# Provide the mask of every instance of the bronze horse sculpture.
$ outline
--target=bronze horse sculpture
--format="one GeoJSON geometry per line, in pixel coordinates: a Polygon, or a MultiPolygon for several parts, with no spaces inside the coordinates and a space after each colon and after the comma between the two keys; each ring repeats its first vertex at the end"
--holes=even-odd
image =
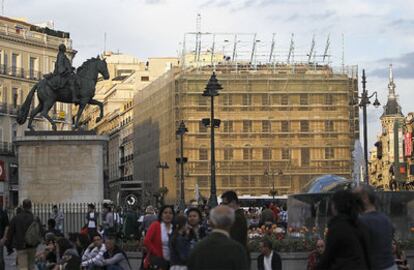
{"type": "MultiPolygon", "coordinates": [[[[67,86],[54,90],[50,85],[47,79],[43,79],[33,86],[17,115],[17,120],[18,124],[22,125],[26,122],[30,109],[33,97],[36,90],[39,101],[38,106],[31,111],[28,124],[28,128],[33,131],[32,122],[35,116],[39,113],[51,123],[53,130],[57,129],[56,123],[53,120],[48,114],[49,111],[56,102],[72,103],[72,90],[67,86]]],[[[78,128],[80,117],[87,104],[96,105],[100,107],[100,115],[97,119],[97,122],[103,118],[103,105],[100,101],[93,99],[95,92],[95,87],[100,73],[104,79],[109,79],[109,74],[106,61],[98,57],[86,60],[77,70],[73,77],[77,82],[79,101],[79,107],[75,121],[74,128],[78,128]]]]}

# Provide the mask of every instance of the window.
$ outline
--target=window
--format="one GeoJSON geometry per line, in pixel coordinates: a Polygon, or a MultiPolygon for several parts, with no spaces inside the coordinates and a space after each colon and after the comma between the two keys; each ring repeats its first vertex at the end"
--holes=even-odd
{"type": "MultiPolygon", "coordinates": [[[[3,97],[2,101],[6,106],[8,103],[8,98],[7,91],[7,87],[3,86],[3,92],[2,90],[3,97]]],[[[33,99],[33,104],[35,100],[36,99],[33,99]]]]}
{"type": "Polygon", "coordinates": [[[145,81],[145,82],[149,81],[149,76],[141,76],[141,81],[145,81]]]}
{"type": "Polygon", "coordinates": [[[325,159],[333,159],[334,157],[334,148],[325,148],[325,159]]]}
{"type": "Polygon", "coordinates": [[[283,94],[281,97],[281,105],[289,105],[289,96],[287,94],[283,94]]]}
{"type": "Polygon", "coordinates": [[[253,155],[253,151],[250,145],[246,145],[244,149],[243,150],[243,160],[251,160],[253,155]]]}
{"type": "Polygon", "coordinates": [[[233,158],[233,148],[232,150],[231,146],[226,146],[224,150],[224,160],[232,160],[233,158]]]}
{"type": "Polygon", "coordinates": [[[250,120],[244,120],[243,123],[243,132],[252,132],[252,121],[250,120]]]}
{"type": "Polygon", "coordinates": [[[290,150],[286,148],[284,148],[282,149],[281,158],[283,160],[289,160],[290,158],[290,150]]]}
{"type": "Polygon", "coordinates": [[[37,74],[35,73],[36,69],[36,65],[37,59],[33,57],[30,57],[29,64],[29,75],[31,79],[36,78],[37,78],[37,74]]]}
{"type": "Polygon", "coordinates": [[[300,105],[308,105],[308,95],[306,94],[300,94],[300,105]]]}
{"type": "Polygon", "coordinates": [[[233,132],[233,121],[224,121],[224,132],[233,132]]]}
{"type": "Polygon", "coordinates": [[[304,166],[309,166],[310,162],[310,152],[309,148],[302,148],[301,151],[301,165],[304,166]]]}
{"type": "Polygon", "coordinates": [[[249,187],[250,185],[249,176],[242,176],[242,186],[245,187],[249,187]]]}
{"type": "Polygon", "coordinates": [[[199,160],[208,160],[208,150],[205,148],[200,148],[199,151],[199,160]]]}
{"type": "Polygon", "coordinates": [[[199,125],[199,132],[202,133],[206,133],[207,132],[207,128],[200,120],[199,125]]]}
{"type": "Polygon", "coordinates": [[[12,75],[14,75],[14,77],[17,73],[18,58],[18,54],[13,53],[12,56],[12,75]]]}
{"type": "Polygon", "coordinates": [[[201,106],[207,106],[207,97],[205,97],[201,95],[199,95],[198,98],[198,104],[201,106]]]}
{"type": "Polygon", "coordinates": [[[333,132],[334,130],[334,122],[331,120],[326,120],[325,123],[325,131],[328,132],[333,132]]]}
{"type": "Polygon", "coordinates": [[[206,176],[198,176],[197,179],[197,183],[199,187],[208,187],[208,177],[206,176]]]}
{"type": "Polygon", "coordinates": [[[252,97],[251,99],[251,94],[243,94],[242,106],[243,105],[251,105],[252,97]]]}
{"type": "Polygon", "coordinates": [[[289,132],[289,122],[287,121],[281,121],[281,132],[289,132]]]}
{"type": "Polygon", "coordinates": [[[228,94],[224,94],[226,95],[223,95],[223,105],[227,106],[231,106],[233,104],[232,101],[232,95],[228,94]]]}
{"type": "Polygon", "coordinates": [[[270,133],[271,131],[271,124],[270,120],[263,120],[262,123],[262,132],[265,133],[270,133]]]}
{"type": "Polygon", "coordinates": [[[12,97],[13,99],[12,104],[13,108],[16,108],[17,106],[18,92],[17,94],[18,88],[13,87],[12,90],[12,97]]]}
{"type": "Polygon", "coordinates": [[[333,103],[333,95],[331,94],[326,94],[325,97],[325,105],[333,105],[334,101],[333,103]]]}
{"type": "Polygon", "coordinates": [[[270,148],[264,148],[262,154],[263,161],[264,160],[271,160],[272,158],[272,149],[270,148]]]}
{"type": "Polygon", "coordinates": [[[270,105],[270,98],[268,94],[262,94],[262,105],[265,106],[270,105]]]}
{"type": "Polygon", "coordinates": [[[300,121],[300,131],[303,132],[309,132],[309,121],[305,120],[301,120],[303,121],[300,121]]]}
{"type": "Polygon", "coordinates": [[[5,72],[7,72],[8,64],[8,59],[9,61],[7,53],[5,51],[4,56],[4,62],[3,63],[5,72]]]}
{"type": "Polygon", "coordinates": [[[225,187],[235,187],[237,183],[236,182],[236,178],[233,176],[223,176],[222,181],[222,186],[225,187]]]}

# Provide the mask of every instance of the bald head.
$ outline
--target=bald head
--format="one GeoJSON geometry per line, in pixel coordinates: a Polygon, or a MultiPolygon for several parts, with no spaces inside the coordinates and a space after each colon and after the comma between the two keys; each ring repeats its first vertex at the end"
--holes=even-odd
{"type": "Polygon", "coordinates": [[[235,220],[235,216],[234,209],[224,205],[220,205],[212,209],[210,213],[210,220],[214,228],[229,231],[235,220]]]}

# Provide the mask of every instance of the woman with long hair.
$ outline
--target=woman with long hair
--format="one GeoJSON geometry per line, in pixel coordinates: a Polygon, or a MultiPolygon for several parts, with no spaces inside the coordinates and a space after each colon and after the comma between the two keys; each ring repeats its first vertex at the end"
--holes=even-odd
{"type": "Polygon", "coordinates": [[[326,248],[316,269],[326,270],[328,269],[347,270],[351,269],[366,270],[372,269],[370,260],[369,239],[369,233],[366,227],[358,221],[358,216],[362,208],[362,204],[357,196],[348,190],[342,190],[334,193],[331,202],[331,209],[333,216],[328,225],[328,231],[326,239],[326,248]]]}
{"type": "Polygon", "coordinates": [[[144,240],[144,244],[148,252],[146,257],[144,260],[144,269],[151,269],[150,267],[157,269],[166,270],[169,268],[170,256],[169,240],[173,230],[173,224],[172,224],[175,215],[173,206],[169,205],[165,205],[159,210],[158,220],[152,223],[148,230],[144,240]]]}
{"type": "Polygon", "coordinates": [[[175,218],[174,231],[171,240],[170,244],[171,266],[170,270],[187,270],[186,264],[190,253],[190,248],[189,229],[186,225],[187,225],[187,219],[184,215],[180,215],[175,218]]]}
{"type": "Polygon", "coordinates": [[[187,223],[189,230],[189,239],[191,242],[191,248],[193,248],[196,243],[202,239],[207,235],[207,229],[203,226],[202,225],[202,215],[201,211],[197,208],[191,208],[187,210],[187,223]]]}
{"type": "Polygon", "coordinates": [[[81,260],[77,251],[69,240],[65,238],[59,238],[57,241],[57,253],[59,257],[58,259],[58,263],[55,268],[56,270],[58,269],[69,270],[76,270],[80,269],[81,264],[81,260]]]}

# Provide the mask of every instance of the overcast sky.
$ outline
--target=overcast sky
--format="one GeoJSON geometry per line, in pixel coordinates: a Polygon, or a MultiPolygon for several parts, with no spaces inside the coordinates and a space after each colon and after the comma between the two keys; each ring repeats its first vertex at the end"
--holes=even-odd
{"type": "MultiPolygon", "coordinates": [[[[340,65],[342,57],[342,33],[344,37],[345,65],[358,65],[360,71],[365,67],[368,77],[367,87],[371,91],[378,91],[381,104],[386,104],[387,88],[387,70],[390,63],[394,64],[394,74],[401,105],[405,114],[414,110],[414,105],[412,92],[414,84],[414,0],[409,0],[219,0],[53,0],[4,0],[4,15],[11,17],[25,17],[31,24],[54,20],[55,29],[70,32],[74,48],[79,51],[75,62],[76,66],[88,57],[101,53],[104,48],[104,32],[107,36],[106,49],[134,55],[141,59],[153,56],[176,56],[185,33],[196,30],[196,14],[201,13],[201,32],[256,32],[261,40],[270,40],[274,32],[277,36],[277,47],[288,50],[290,33],[295,33],[296,50],[306,50],[310,47],[312,36],[315,35],[317,52],[322,52],[325,44],[327,35],[331,33],[331,46],[329,52],[332,56],[333,65],[340,65]]],[[[380,129],[379,118],[384,109],[369,108],[369,129],[371,146],[380,129]]]]}

